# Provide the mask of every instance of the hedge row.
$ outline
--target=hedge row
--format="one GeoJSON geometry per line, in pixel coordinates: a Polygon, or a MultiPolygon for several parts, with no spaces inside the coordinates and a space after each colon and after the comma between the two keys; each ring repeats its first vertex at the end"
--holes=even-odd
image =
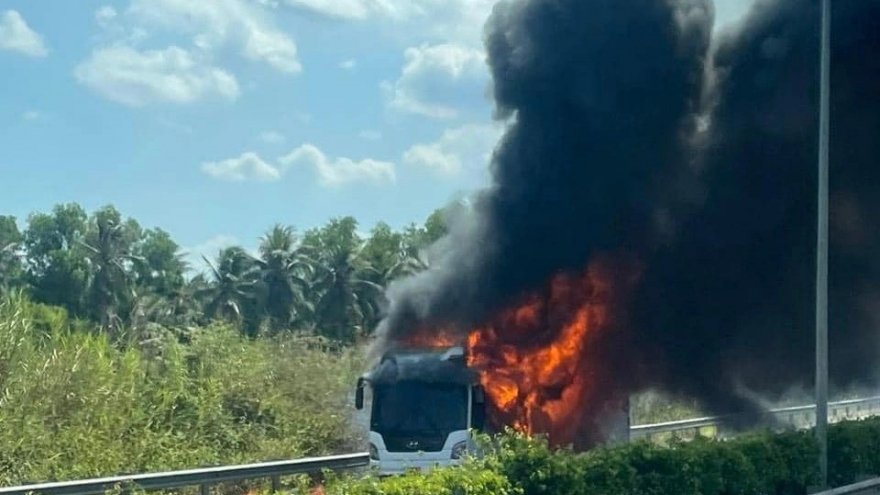
{"type": "MultiPolygon", "coordinates": [[[[810,430],[777,434],[766,432],[752,433],[724,441],[704,439],[676,443],[666,448],[642,440],[617,447],[601,448],[585,453],[549,449],[543,441],[516,434],[508,434],[500,438],[493,455],[481,460],[472,460],[463,468],[438,470],[425,475],[416,474],[382,480],[371,478],[339,480],[330,483],[324,488],[327,495],[666,495],[805,495],[808,486],[818,484],[817,446],[810,430]]],[[[880,474],[880,418],[835,424],[829,430],[829,482],[833,487],[851,483],[860,475],[880,474]]]]}

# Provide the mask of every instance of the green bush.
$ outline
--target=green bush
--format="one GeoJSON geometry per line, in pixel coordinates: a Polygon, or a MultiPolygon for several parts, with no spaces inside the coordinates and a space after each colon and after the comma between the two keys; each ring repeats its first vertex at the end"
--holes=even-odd
{"type": "Polygon", "coordinates": [[[0,300],[0,485],[69,479],[328,454],[359,450],[358,437],[350,426],[348,398],[360,365],[354,352],[326,351],[318,341],[290,336],[252,340],[241,337],[234,328],[218,325],[185,331],[185,338],[159,326],[123,344],[101,333],[73,328],[64,314],[15,296],[0,300]]]}
{"type": "MultiPolygon", "coordinates": [[[[441,469],[426,475],[413,474],[381,480],[372,477],[337,480],[326,485],[325,495],[457,495],[461,494],[584,495],[804,495],[809,487],[818,484],[818,449],[811,430],[777,434],[767,431],[749,433],[727,440],[700,438],[686,442],[679,441],[666,446],[640,441],[578,453],[565,449],[551,449],[543,439],[508,431],[493,439],[483,438],[484,449],[491,454],[482,459],[468,461],[463,468],[441,469]]],[[[880,474],[880,417],[839,423],[829,428],[829,466],[831,487],[853,483],[859,475],[880,474]]]]}
{"type": "MultiPolygon", "coordinates": [[[[578,453],[565,449],[550,449],[544,440],[509,431],[491,440],[484,438],[485,449],[492,453],[481,460],[467,462],[464,467],[438,470],[426,475],[415,474],[382,480],[374,478],[348,479],[327,484],[326,495],[470,495],[495,494],[550,495],[804,495],[808,487],[818,484],[817,446],[811,430],[774,434],[768,431],[750,433],[726,440],[699,438],[666,446],[640,441],[578,453]]],[[[859,475],[880,474],[880,417],[864,420],[839,423],[829,428],[829,484],[836,486],[853,483],[859,475]]]]}
{"type": "MultiPolygon", "coordinates": [[[[329,480],[324,486],[324,495],[523,495],[523,491],[514,487],[504,475],[489,468],[483,461],[470,461],[459,467],[436,469],[424,474],[415,473],[381,479],[373,476],[358,478],[339,478],[329,480]]],[[[302,490],[302,494],[308,494],[309,490],[302,490]]]]}
{"type": "Polygon", "coordinates": [[[567,495],[667,494],[672,493],[684,495],[791,493],[777,489],[790,481],[793,473],[788,470],[771,469],[759,474],[757,466],[743,450],[760,445],[768,448],[770,456],[782,450],[771,435],[757,435],[725,442],[701,439],[665,447],[643,441],[638,441],[618,447],[600,448],[586,453],[576,454],[565,451],[551,451],[541,440],[531,440],[516,436],[505,439],[497,455],[495,466],[516,486],[521,487],[526,494],[567,495]]]}
{"type": "Polygon", "coordinates": [[[880,475],[880,417],[863,420],[843,422],[832,426],[829,430],[828,440],[829,444],[829,452],[828,457],[829,483],[836,486],[852,483],[858,475],[880,475]]]}
{"type": "MultiPolygon", "coordinates": [[[[805,494],[807,487],[818,484],[818,450],[812,431],[778,433],[760,432],[746,434],[727,440],[697,439],[665,446],[639,441],[620,446],[599,448],[583,453],[550,449],[542,439],[509,432],[497,440],[493,454],[485,463],[527,495],[628,495],[633,494],[730,495],[805,494]]],[[[840,423],[829,428],[829,484],[838,486],[854,482],[859,475],[880,474],[880,417],[840,423]]]]}

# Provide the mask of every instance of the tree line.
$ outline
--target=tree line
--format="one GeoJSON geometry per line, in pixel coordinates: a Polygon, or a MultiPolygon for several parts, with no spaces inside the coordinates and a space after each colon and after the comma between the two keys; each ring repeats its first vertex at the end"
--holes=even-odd
{"type": "Polygon", "coordinates": [[[358,222],[352,217],[333,218],[325,225],[299,233],[293,226],[275,224],[259,240],[256,255],[239,246],[224,247],[211,259],[203,257],[208,271],[195,274],[180,246],[162,228],[144,228],[134,219],[125,217],[111,204],[88,214],[78,203],[56,204],[50,212],[31,213],[20,230],[16,217],[0,215],[0,293],[23,290],[35,302],[63,308],[71,320],[90,322],[105,331],[118,332],[152,324],[174,329],[206,324],[217,319],[235,323],[249,337],[280,332],[307,332],[350,343],[371,333],[380,319],[385,287],[393,279],[417,272],[427,266],[421,251],[446,233],[443,211],[433,212],[422,225],[412,224],[399,231],[379,222],[364,239],[358,232],[358,222]]]}

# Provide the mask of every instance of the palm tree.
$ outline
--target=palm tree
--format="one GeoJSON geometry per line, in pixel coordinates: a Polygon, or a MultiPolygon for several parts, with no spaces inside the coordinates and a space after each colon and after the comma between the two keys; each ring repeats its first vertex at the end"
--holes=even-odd
{"type": "Polygon", "coordinates": [[[270,322],[271,328],[275,331],[288,326],[296,320],[300,323],[312,310],[306,296],[311,287],[310,278],[313,274],[315,263],[297,242],[293,228],[277,224],[261,238],[259,248],[260,257],[253,260],[260,271],[260,276],[266,288],[266,309],[270,322]]]}
{"type": "Polygon", "coordinates": [[[201,256],[210,269],[211,280],[208,286],[197,290],[196,297],[206,299],[204,310],[207,317],[225,319],[242,325],[247,335],[254,337],[259,324],[259,307],[264,298],[264,287],[259,277],[259,272],[250,255],[238,245],[222,249],[219,254],[216,265],[203,256],[201,256]]]}
{"type": "Polygon", "coordinates": [[[371,333],[370,323],[376,320],[379,313],[379,303],[384,290],[382,286],[367,279],[368,275],[375,274],[375,270],[360,256],[362,248],[348,248],[344,246],[328,246],[329,252],[324,253],[324,262],[320,267],[314,285],[316,292],[320,294],[315,310],[319,332],[330,338],[343,341],[354,341],[359,334],[371,333]]]}
{"type": "Polygon", "coordinates": [[[398,256],[396,261],[391,265],[381,272],[381,276],[382,284],[386,287],[395,280],[411,276],[428,268],[428,263],[420,256],[412,256],[408,251],[401,251],[398,256]]]}
{"type": "Polygon", "coordinates": [[[107,330],[118,327],[121,322],[120,310],[134,301],[136,297],[132,276],[126,265],[144,261],[131,253],[131,241],[127,237],[127,226],[121,222],[115,210],[106,209],[96,212],[93,230],[89,233],[88,242],[79,242],[87,250],[87,261],[89,268],[88,294],[93,317],[100,322],[101,327],[107,330]]]}

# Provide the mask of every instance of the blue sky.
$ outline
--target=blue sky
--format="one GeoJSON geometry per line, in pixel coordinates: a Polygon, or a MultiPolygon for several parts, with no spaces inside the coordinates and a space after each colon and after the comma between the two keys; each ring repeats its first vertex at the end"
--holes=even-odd
{"type": "MultiPolygon", "coordinates": [[[[502,131],[491,119],[491,104],[486,95],[488,77],[481,46],[481,28],[495,0],[136,0],[96,1],[4,0],[0,5],[0,185],[0,214],[13,214],[22,222],[31,211],[47,211],[56,203],[77,201],[90,211],[109,202],[147,226],[162,226],[190,253],[213,255],[224,245],[239,243],[250,247],[276,221],[304,230],[323,223],[332,216],[355,215],[365,232],[380,219],[397,226],[421,220],[455,196],[487,184],[486,162],[502,131]]],[[[717,0],[716,17],[721,24],[733,21],[746,10],[749,0],[717,0]]]]}

